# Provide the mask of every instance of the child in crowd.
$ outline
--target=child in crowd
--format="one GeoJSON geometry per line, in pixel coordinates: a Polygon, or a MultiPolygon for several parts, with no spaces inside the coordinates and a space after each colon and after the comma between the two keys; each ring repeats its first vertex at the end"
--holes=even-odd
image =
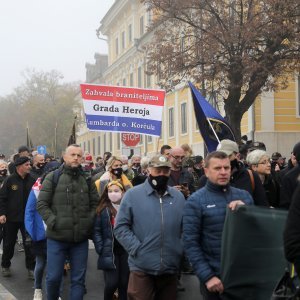
{"type": "Polygon", "coordinates": [[[103,270],[104,274],[105,287],[104,290],[104,300],[109,300],[113,299],[114,292],[118,289],[119,297],[120,300],[127,300],[127,290],[129,274],[129,269],[127,261],[128,257],[127,253],[114,237],[113,232],[116,217],[125,189],[123,185],[117,179],[107,184],[101,196],[99,204],[96,210],[97,215],[95,219],[93,241],[94,241],[95,249],[99,256],[98,261],[98,269],[103,270]]]}

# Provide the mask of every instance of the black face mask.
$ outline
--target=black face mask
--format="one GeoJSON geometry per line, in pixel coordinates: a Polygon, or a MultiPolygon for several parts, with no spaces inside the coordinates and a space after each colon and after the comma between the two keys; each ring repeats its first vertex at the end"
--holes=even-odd
{"type": "Polygon", "coordinates": [[[123,174],[123,170],[121,167],[119,168],[112,169],[112,174],[114,174],[117,178],[121,178],[122,172],[123,174]]]}
{"type": "Polygon", "coordinates": [[[164,175],[155,176],[149,175],[149,182],[152,187],[159,193],[162,194],[166,191],[167,187],[167,184],[169,177],[164,175]]]}
{"type": "Polygon", "coordinates": [[[140,163],[134,163],[132,166],[132,168],[138,169],[140,167],[140,163]]]}
{"type": "Polygon", "coordinates": [[[6,176],[7,174],[7,169],[4,169],[0,171],[0,175],[2,176],[6,176]]]}
{"type": "Polygon", "coordinates": [[[40,169],[42,169],[45,165],[45,163],[37,163],[37,167],[40,169]]]}
{"type": "Polygon", "coordinates": [[[238,168],[238,161],[239,160],[235,159],[231,161],[230,162],[231,166],[231,170],[236,169],[234,168],[238,168]]]}

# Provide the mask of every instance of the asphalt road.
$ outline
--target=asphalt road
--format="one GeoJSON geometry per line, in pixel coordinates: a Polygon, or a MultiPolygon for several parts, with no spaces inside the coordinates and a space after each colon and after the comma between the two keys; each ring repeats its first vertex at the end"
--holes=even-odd
{"type": "MultiPolygon", "coordinates": [[[[13,258],[11,267],[12,277],[8,278],[3,278],[0,272],[0,300],[14,299],[9,297],[9,294],[4,294],[1,290],[1,285],[14,296],[17,300],[32,300],[34,291],[33,285],[33,281],[27,278],[27,272],[25,265],[24,252],[18,252],[18,246],[16,246],[15,256],[13,258]]],[[[85,297],[86,300],[103,300],[103,285],[104,287],[102,272],[97,269],[97,255],[94,249],[90,249],[89,252],[88,268],[86,281],[87,293],[85,297]]],[[[199,291],[199,286],[197,278],[193,275],[182,275],[182,282],[186,290],[178,293],[177,300],[201,300],[202,298],[199,291]]],[[[67,275],[65,279],[63,300],[68,299],[68,283],[69,279],[67,275]]]]}

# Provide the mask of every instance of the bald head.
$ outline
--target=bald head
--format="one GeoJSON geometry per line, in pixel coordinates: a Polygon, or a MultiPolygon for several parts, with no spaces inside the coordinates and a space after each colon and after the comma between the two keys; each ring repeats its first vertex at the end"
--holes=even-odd
{"type": "Polygon", "coordinates": [[[171,167],[172,170],[180,170],[182,167],[182,162],[185,157],[185,153],[183,149],[180,147],[173,147],[170,152],[169,161],[170,161],[172,166],[171,167]]]}

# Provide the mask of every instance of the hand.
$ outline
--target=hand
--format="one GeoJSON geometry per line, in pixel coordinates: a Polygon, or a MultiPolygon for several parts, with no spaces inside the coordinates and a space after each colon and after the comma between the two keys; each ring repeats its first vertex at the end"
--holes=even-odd
{"type": "Polygon", "coordinates": [[[181,191],[185,197],[186,199],[190,194],[190,192],[188,186],[182,185],[181,186],[181,191]]]}
{"type": "Polygon", "coordinates": [[[207,288],[209,292],[216,293],[223,293],[224,289],[223,283],[221,281],[218,277],[214,276],[205,283],[206,287],[207,288]]]}
{"type": "Polygon", "coordinates": [[[175,188],[179,191],[183,190],[182,189],[182,186],[181,185],[172,186],[175,188]]]}
{"type": "Polygon", "coordinates": [[[235,210],[237,207],[237,206],[241,205],[245,205],[245,203],[243,201],[239,200],[233,200],[235,201],[231,201],[228,206],[231,210],[235,210]]]}
{"type": "Polygon", "coordinates": [[[281,170],[280,169],[280,168],[278,164],[275,165],[275,170],[276,172],[281,170]]]}
{"type": "Polygon", "coordinates": [[[2,224],[6,223],[6,217],[7,216],[3,215],[1,216],[0,217],[0,223],[2,224]]]}

